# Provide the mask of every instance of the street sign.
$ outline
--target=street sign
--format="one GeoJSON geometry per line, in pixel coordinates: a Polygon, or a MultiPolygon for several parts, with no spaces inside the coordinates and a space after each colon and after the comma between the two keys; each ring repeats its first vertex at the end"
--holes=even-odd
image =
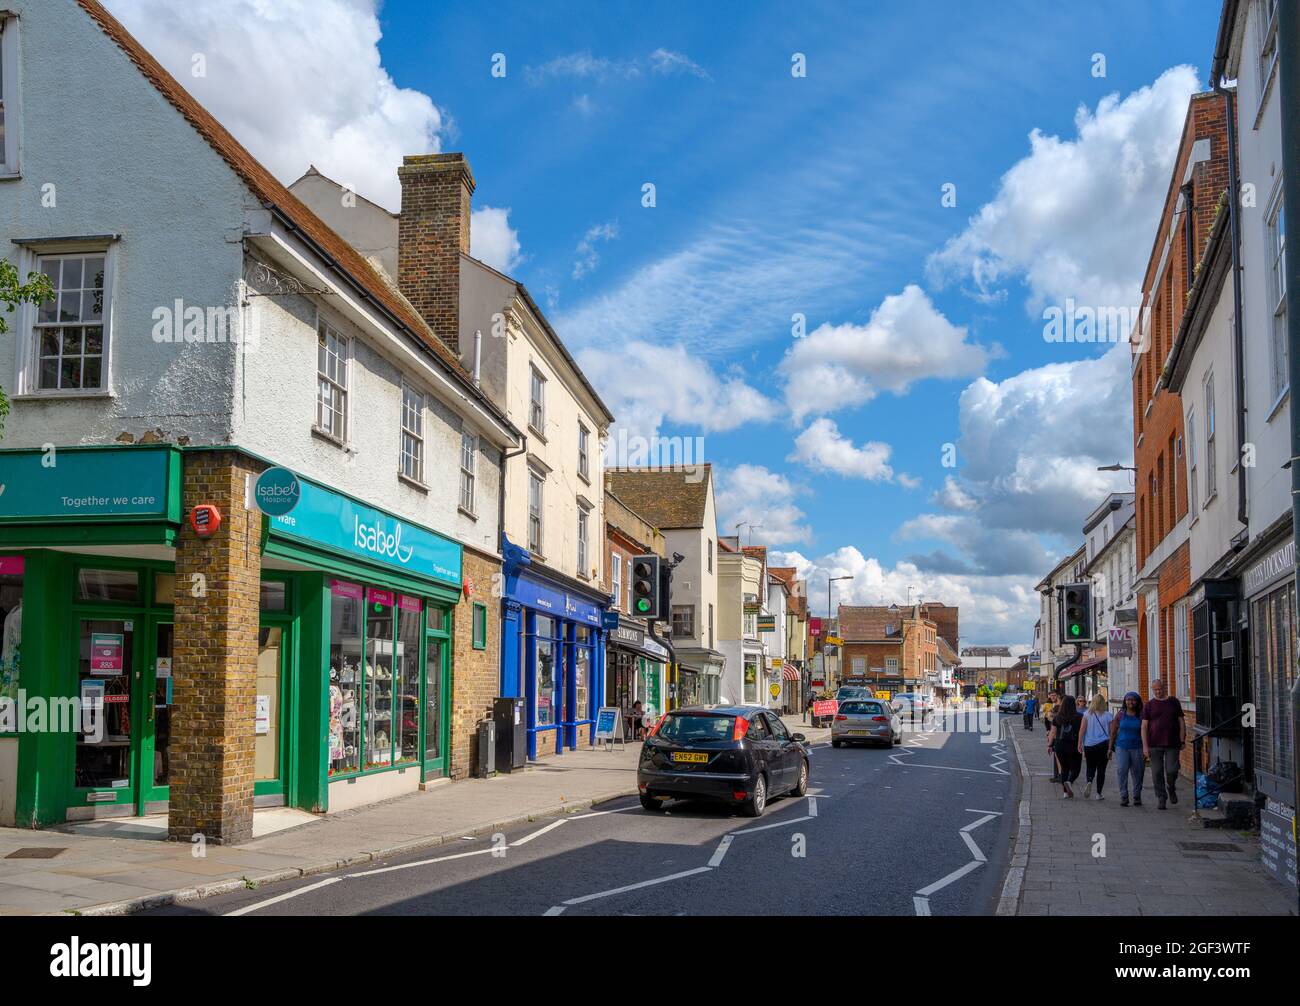
{"type": "Polygon", "coordinates": [[[838,710],[838,702],[832,698],[825,700],[818,700],[813,703],[813,715],[819,718],[828,716],[832,716],[836,714],[838,710]]]}
{"type": "Polygon", "coordinates": [[[757,628],[760,633],[765,632],[775,632],[776,628],[776,622],[775,615],[764,615],[760,614],[757,618],[757,628]]]}
{"type": "Polygon", "coordinates": [[[780,697],[781,688],[780,684],[776,682],[772,682],[769,686],[769,692],[772,698],[776,699],[780,697]]]}
{"type": "Polygon", "coordinates": [[[843,638],[836,636],[827,636],[824,642],[828,645],[839,646],[843,645],[843,638]]]}
{"type": "Polygon", "coordinates": [[[620,742],[626,745],[626,739],[624,735],[623,720],[620,707],[600,707],[596,718],[594,743],[598,744],[603,742],[611,749],[614,742],[620,742]]]}

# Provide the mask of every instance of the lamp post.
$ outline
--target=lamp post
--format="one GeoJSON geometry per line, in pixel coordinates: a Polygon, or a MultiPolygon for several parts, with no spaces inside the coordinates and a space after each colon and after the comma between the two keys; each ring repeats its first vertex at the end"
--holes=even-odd
{"type": "MultiPolygon", "coordinates": [[[[830,621],[832,609],[831,590],[832,584],[837,581],[846,581],[855,578],[851,575],[843,575],[845,576],[828,577],[828,610],[827,615],[828,629],[830,621]]],[[[841,644],[840,672],[842,677],[842,642],[841,644]]],[[[823,635],[823,652],[825,657],[825,637],[823,635]]],[[[827,678],[830,679],[829,668],[827,670],[827,678]]]]}

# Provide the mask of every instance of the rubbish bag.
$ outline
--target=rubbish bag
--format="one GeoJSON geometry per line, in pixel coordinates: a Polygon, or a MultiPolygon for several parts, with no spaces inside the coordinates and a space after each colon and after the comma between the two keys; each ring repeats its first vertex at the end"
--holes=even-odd
{"type": "Polygon", "coordinates": [[[1215,761],[1207,773],[1207,777],[1223,792],[1235,793],[1241,791],[1243,779],[1240,767],[1235,762],[1215,761]]]}
{"type": "Polygon", "coordinates": [[[1221,788],[1206,773],[1196,773],[1196,808],[1201,809],[1215,808],[1221,788]]]}

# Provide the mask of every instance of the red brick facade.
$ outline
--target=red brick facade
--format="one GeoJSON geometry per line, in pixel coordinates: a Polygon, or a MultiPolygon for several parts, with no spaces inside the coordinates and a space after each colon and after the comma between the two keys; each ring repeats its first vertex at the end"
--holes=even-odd
{"type": "Polygon", "coordinates": [[[434,331],[454,351],[458,351],[460,315],[459,308],[461,254],[469,254],[471,198],[476,182],[462,153],[406,156],[398,172],[402,190],[398,237],[398,287],[434,331]]]}
{"type": "Polygon", "coordinates": [[[477,770],[477,730],[479,722],[491,716],[493,700],[500,692],[500,660],[501,626],[500,604],[501,560],[465,548],[463,554],[463,577],[468,588],[453,612],[450,725],[449,736],[449,776],[454,779],[465,779],[477,770]],[[476,603],[486,607],[486,647],[478,650],[473,645],[473,616],[476,603]]]}

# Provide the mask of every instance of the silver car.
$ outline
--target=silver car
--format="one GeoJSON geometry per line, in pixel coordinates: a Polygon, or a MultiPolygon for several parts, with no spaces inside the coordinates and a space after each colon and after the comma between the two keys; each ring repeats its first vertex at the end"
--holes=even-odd
{"type": "Polygon", "coordinates": [[[901,743],[901,719],[888,703],[875,699],[856,699],[842,703],[832,721],[831,730],[832,747],[837,748],[846,743],[866,743],[889,746],[901,743]]]}

